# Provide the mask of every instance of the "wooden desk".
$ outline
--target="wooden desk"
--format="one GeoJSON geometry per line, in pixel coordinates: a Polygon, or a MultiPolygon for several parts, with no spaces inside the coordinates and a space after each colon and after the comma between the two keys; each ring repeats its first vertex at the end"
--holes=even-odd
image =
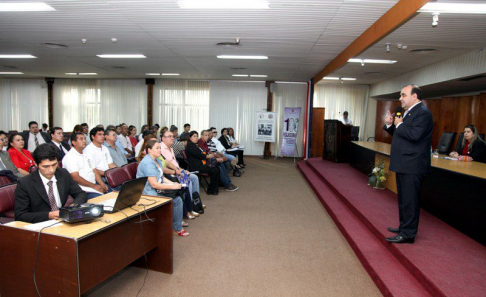
{"type": "MultiPolygon", "coordinates": [[[[145,268],[145,252],[149,269],[160,272],[172,273],[173,265],[172,199],[143,196],[138,204],[146,204],[146,207],[135,205],[113,214],[106,214],[89,224],[83,222],[74,224],[62,223],[43,230],[40,238],[36,282],[42,296],[78,296],[105,280],[131,263],[145,268]],[[146,221],[145,214],[156,222],[146,221]]],[[[33,275],[36,253],[38,233],[24,228],[29,223],[15,222],[8,226],[4,225],[0,226],[0,292],[1,296],[37,296],[33,280],[33,275]]],[[[112,193],[89,200],[93,203],[116,197],[117,193],[112,193]]]]}
{"type": "MultiPolygon", "coordinates": [[[[486,187],[486,164],[475,162],[464,162],[453,160],[448,160],[432,157],[430,171],[424,179],[420,195],[422,208],[482,244],[486,246],[486,201],[484,191],[486,187]]],[[[386,143],[353,141],[351,145],[351,152],[350,165],[368,175],[378,158],[389,160],[391,145],[386,143]]],[[[386,186],[396,193],[396,183],[394,173],[390,173],[386,186]]]]}

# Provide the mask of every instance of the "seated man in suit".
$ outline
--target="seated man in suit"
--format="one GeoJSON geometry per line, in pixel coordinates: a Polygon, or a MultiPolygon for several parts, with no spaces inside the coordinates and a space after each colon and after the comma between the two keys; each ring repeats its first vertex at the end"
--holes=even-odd
{"type": "Polygon", "coordinates": [[[58,152],[58,161],[62,161],[65,155],[69,152],[70,148],[69,144],[68,144],[62,141],[64,137],[62,128],[58,127],[55,127],[51,129],[50,134],[52,140],[51,140],[50,144],[55,147],[57,152],[58,152]]]}
{"type": "Polygon", "coordinates": [[[15,192],[15,220],[32,223],[36,223],[59,218],[59,208],[65,205],[70,194],[74,199],[74,204],[81,204],[87,202],[86,193],[74,181],[68,171],[62,168],[58,168],[57,153],[54,147],[48,144],[42,144],[34,151],[33,156],[38,168],[31,174],[19,179],[15,192]]]}
{"type": "Polygon", "coordinates": [[[36,121],[32,121],[30,122],[29,123],[29,131],[23,132],[21,135],[24,140],[24,149],[26,149],[32,153],[39,145],[44,143],[48,143],[50,142],[50,138],[48,134],[44,132],[39,131],[38,123],[36,121]]]}

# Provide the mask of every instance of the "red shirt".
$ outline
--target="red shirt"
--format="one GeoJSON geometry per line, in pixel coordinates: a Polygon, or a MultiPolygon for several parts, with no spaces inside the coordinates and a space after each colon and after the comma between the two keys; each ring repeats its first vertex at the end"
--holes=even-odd
{"type": "Polygon", "coordinates": [[[12,147],[8,150],[11,159],[14,164],[18,169],[22,169],[28,172],[30,167],[30,166],[35,165],[34,159],[29,151],[25,149],[22,149],[22,153],[19,152],[19,151],[12,147]]]}
{"type": "Polygon", "coordinates": [[[135,147],[138,143],[138,139],[137,141],[136,137],[129,136],[130,141],[132,145],[132,148],[136,148],[135,147]]]}
{"type": "Polygon", "coordinates": [[[462,151],[461,155],[463,155],[467,156],[468,154],[468,149],[470,142],[471,141],[466,141],[466,143],[462,151]]]}
{"type": "Polygon", "coordinates": [[[201,139],[199,139],[198,142],[199,147],[204,151],[209,152],[209,148],[206,142],[205,142],[201,139]]]}

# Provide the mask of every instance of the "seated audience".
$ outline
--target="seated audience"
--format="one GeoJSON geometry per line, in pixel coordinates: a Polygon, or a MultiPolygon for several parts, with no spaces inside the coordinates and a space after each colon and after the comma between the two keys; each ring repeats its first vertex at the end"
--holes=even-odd
{"type": "Polygon", "coordinates": [[[124,151],[121,150],[116,144],[117,136],[115,130],[105,130],[105,140],[104,144],[108,149],[111,156],[115,165],[119,167],[120,167],[127,164],[128,162],[124,151]]]}
{"type": "MultiPolygon", "coordinates": [[[[144,144],[144,150],[146,155],[139,164],[136,176],[137,178],[148,177],[147,182],[142,194],[145,195],[160,196],[164,196],[163,190],[176,190],[181,189],[181,184],[171,182],[163,176],[163,166],[161,162],[158,158],[161,154],[160,144],[153,140],[151,140],[144,144]]],[[[188,236],[189,232],[185,231],[182,224],[183,210],[183,205],[181,197],[177,196],[173,198],[173,228],[176,234],[180,236],[188,236]]]]}
{"type": "Polygon", "coordinates": [[[19,179],[15,192],[15,205],[14,209],[15,215],[15,220],[31,223],[36,223],[54,219],[59,219],[59,208],[65,206],[69,195],[74,198],[74,204],[82,204],[87,202],[86,193],[74,181],[66,169],[57,167],[57,153],[53,147],[47,144],[42,144],[34,152],[34,158],[38,166],[38,170],[36,170],[30,175],[19,179]]]}
{"type": "Polygon", "coordinates": [[[218,166],[214,167],[210,167],[208,160],[214,157],[214,154],[209,154],[204,150],[197,145],[198,141],[198,133],[195,131],[191,131],[189,134],[189,140],[187,143],[185,151],[186,151],[189,170],[192,172],[197,171],[200,173],[206,173],[210,175],[210,184],[208,190],[208,194],[213,195],[218,195],[218,182],[220,174],[220,170],[218,166]]]}
{"type": "Polygon", "coordinates": [[[138,140],[139,142],[143,140],[143,132],[147,131],[148,129],[149,131],[149,126],[147,125],[143,125],[141,128],[140,134],[138,136],[138,140]]]}
{"type": "Polygon", "coordinates": [[[70,148],[69,144],[63,142],[64,137],[62,128],[58,127],[53,127],[50,132],[51,140],[50,144],[54,147],[58,153],[58,161],[62,161],[65,155],[69,152],[70,148]]]}
{"type": "Polygon", "coordinates": [[[88,145],[87,145],[83,152],[91,157],[94,162],[94,166],[103,178],[105,175],[105,171],[112,168],[118,167],[115,165],[107,147],[103,145],[104,139],[104,129],[100,128],[94,128],[90,130],[90,135],[92,142],[88,145]]]}
{"type": "Polygon", "coordinates": [[[189,138],[189,132],[191,127],[189,123],[186,123],[184,126],[184,130],[181,134],[180,137],[184,137],[183,136],[187,138],[189,138]]]}
{"type": "Polygon", "coordinates": [[[238,163],[234,155],[226,154],[225,149],[222,145],[217,138],[217,133],[216,128],[210,128],[208,131],[207,145],[211,153],[215,154],[217,159],[221,162],[224,167],[222,171],[226,172],[227,175],[231,169],[234,170],[233,175],[239,178],[242,174],[242,171],[239,169],[243,168],[236,164],[238,163]],[[222,159],[222,161],[219,160],[222,159]]]}
{"type": "Polygon", "coordinates": [[[236,164],[241,167],[245,167],[243,157],[243,151],[241,150],[227,151],[230,149],[237,146],[236,144],[232,144],[229,138],[228,137],[228,129],[224,127],[221,131],[221,135],[219,139],[218,139],[221,144],[225,149],[226,154],[229,154],[234,156],[238,158],[238,163],[236,164]]]}
{"type": "Polygon", "coordinates": [[[80,125],[75,125],[72,132],[73,134],[76,133],[83,133],[84,135],[84,130],[82,126],[80,125]]]}
{"type": "Polygon", "coordinates": [[[115,130],[118,136],[119,135],[120,135],[122,128],[122,126],[121,125],[117,125],[115,128],[115,130]]]}
{"type": "Polygon", "coordinates": [[[89,127],[87,123],[83,123],[80,125],[82,129],[82,133],[83,133],[86,139],[87,145],[92,141],[90,141],[89,132],[89,127]]]}
{"type": "Polygon", "coordinates": [[[87,199],[91,199],[99,196],[108,191],[108,188],[103,181],[99,172],[95,168],[93,159],[88,155],[83,153],[83,151],[86,147],[86,140],[83,133],[77,133],[71,134],[71,143],[73,147],[66,155],[63,160],[63,168],[68,171],[73,179],[87,194],[87,199]]]}
{"type": "Polygon", "coordinates": [[[134,151],[135,151],[135,155],[137,158],[140,154],[140,153],[142,150],[143,145],[147,136],[151,136],[152,139],[152,137],[156,139],[155,133],[154,135],[151,130],[147,130],[145,131],[144,131],[142,136],[143,136],[142,140],[136,145],[134,151]]]}
{"type": "Polygon", "coordinates": [[[43,123],[42,126],[42,127],[41,131],[47,133],[48,131],[48,127],[49,127],[47,123],[43,123]]]}
{"type": "MultiPolygon", "coordinates": [[[[117,147],[119,147],[121,151],[125,152],[125,156],[128,158],[131,156],[126,153],[124,148],[121,143],[118,139],[117,137],[116,143],[117,147]]],[[[116,129],[114,125],[108,125],[106,129],[107,130],[112,130],[116,131],[116,129]]],[[[117,135],[118,137],[118,132],[117,135]]]]}
{"type": "Polygon", "coordinates": [[[17,133],[18,134],[13,134],[9,137],[8,152],[10,155],[11,160],[18,170],[18,171],[24,175],[28,175],[30,166],[35,166],[34,159],[31,154],[28,150],[24,149],[24,141],[21,135],[17,133]]]}
{"type": "Polygon", "coordinates": [[[171,125],[170,129],[169,129],[171,133],[172,131],[174,138],[175,141],[178,141],[178,129],[175,125],[171,125]]]}
{"type": "Polygon", "coordinates": [[[464,129],[464,136],[461,142],[458,142],[454,151],[450,153],[450,156],[456,158],[460,156],[467,156],[471,157],[473,161],[481,162],[486,164],[486,145],[484,141],[479,137],[477,129],[474,125],[467,125],[464,129]]]}
{"type": "Polygon", "coordinates": [[[127,157],[131,157],[129,156],[133,155],[133,147],[132,147],[130,139],[128,135],[128,126],[124,124],[123,123],[120,127],[120,132],[118,136],[117,137],[120,142],[121,143],[123,148],[126,153],[127,157]]]}
{"type": "MultiPolygon", "coordinates": [[[[6,132],[2,131],[0,131],[0,171],[7,171],[7,170],[11,171],[13,175],[17,178],[20,178],[24,176],[24,174],[20,173],[15,165],[12,161],[10,157],[10,154],[3,148],[8,144],[8,140],[6,132]]],[[[8,176],[7,172],[3,172],[7,175],[8,176]]]]}
{"type": "Polygon", "coordinates": [[[38,123],[34,121],[30,121],[32,122],[29,122],[29,131],[23,132],[22,135],[21,135],[24,141],[24,149],[26,149],[31,153],[41,144],[50,142],[50,138],[48,134],[44,132],[39,131],[38,123]]]}
{"type": "Polygon", "coordinates": [[[129,125],[128,132],[129,138],[133,149],[134,147],[135,149],[136,144],[137,146],[138,141],[136,133],[137,133],[137,130],[135,126],[131,125],[130,127],[129,125]]]}

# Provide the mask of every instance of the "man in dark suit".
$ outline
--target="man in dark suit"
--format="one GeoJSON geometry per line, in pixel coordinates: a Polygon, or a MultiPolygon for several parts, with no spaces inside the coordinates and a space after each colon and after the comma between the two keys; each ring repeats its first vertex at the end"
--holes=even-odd
{"type": "Polygon", "coordinates": [[[70,194],[74,199],[74,204],[81,204],[87,201],[86,193],[76,184],[67,170],[57,167],[57,153],[54,147],[49,144],[42,144],[34,151],[33,156],[38,168],[31,174],[19,179],[15,192],[15,220],[24,222],[35,223],[59,218],[59,208],[65,205],[70,194]]]}
{"type": "Polygon", "coordinates": [[[50,142],[50,137],[47,133],[40,131],[39,130],[38,123],[34,121],[30,121],[32,122],[29,122],[29,131],[24,131],[21,135],[24,141],[24,149],[28,149],[32,154],[34,150],[41,144],[50,142]]]}
{"type": "Polygon", "coordinates": [[[398,194],[399,216],[400,226],[397,228],[388,228],[388,231],[399,234],[393,237],[386,238],[387,241],[393,243],[413,243],[417,233],[420,213],[419,192],[423,180],[430,168],[431,160],[431,142],[433,126],[433,120],[432,115],[428,108],[421,102],[422,96],[422,92],[418,86],[412,85],[407,85],[401,91],[400,98],[401,106],[406,110],[403,116],[396,116],[394,120],[390,113],[386,116],[384,129],[393,136],[391,147],[390,164],[390,170],[396,172],[396,179],[398,194]]]}
{"type": "Polygon", "coordinates": [[[51,140],[50,144],[55,147],[57,152],[58,152],[58,156],[57,161],[61,161],[70,149],[70,147],[68,143],[63,142],[64,137],[62,128],[58,127],[55,127],[50,130],[50,136],[52,140],[51,140]]]}

